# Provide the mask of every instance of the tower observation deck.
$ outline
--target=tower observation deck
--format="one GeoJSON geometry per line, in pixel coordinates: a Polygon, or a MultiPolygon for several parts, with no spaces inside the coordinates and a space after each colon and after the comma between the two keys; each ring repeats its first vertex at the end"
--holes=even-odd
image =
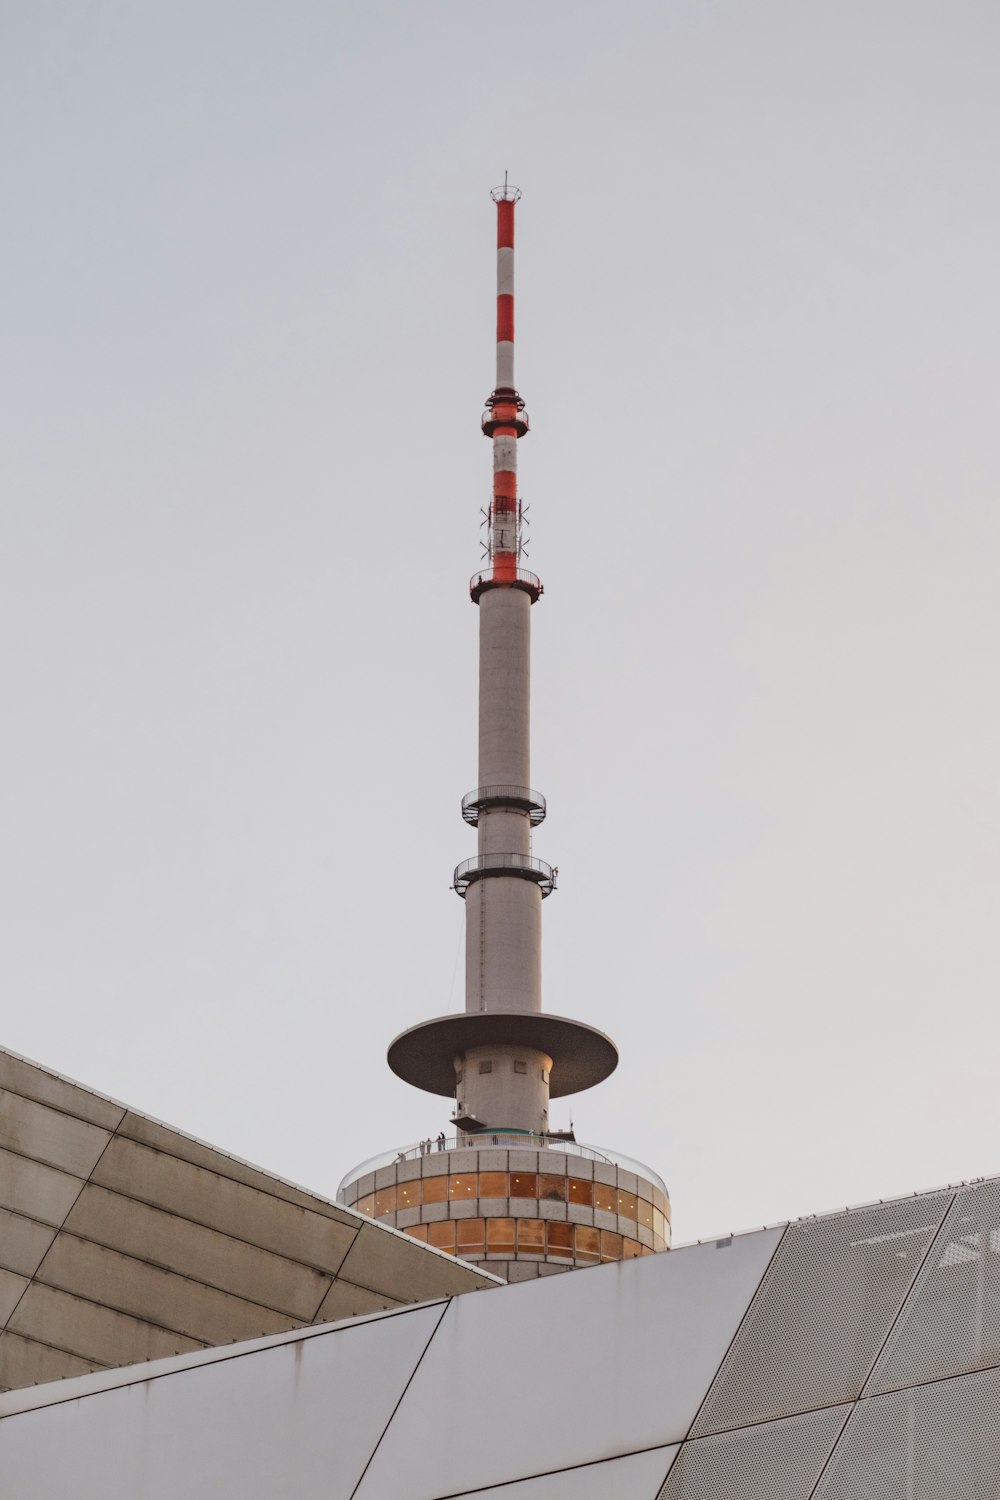
{"type": "Polygon", "coordinates": [[[495,384],[480,421],[493,455],[493,489],[486,521],[488,565],[472,577],[469,594],[479,613],[479,783],[461,799],[462,818],[477,829],[477,853],[455,867],[452,887],[466,904],[465,1012],[422,1021],[396,1037],[387,1050],[390,1069],[416,1088],[454,1100],[448,1134],[362,1165],[343,1179],[339,1199],[463,1258],[489,1260],[489,1269],[512,1280],[669,1247],[669,1199],[657,1174],[601,1148],[579,1147],[570,1133],[550,1130],[549,1102],[601,1083],[618,1066],[617,1048],[600,1029],[542,1010],[541,957],[542,902],[556,890],[558,869],[533,854],[532,835],[546,817],[546,797],[532,788],[530,762],[530,646],[532,610],[544,593],[540,578],[522,567],[524,515],[517,484],[518,443],[529,433],[528,415],[514,379],[514,223],[520,191],[506,183],[492,192],[497,214],[497,315],[495,384]]]}

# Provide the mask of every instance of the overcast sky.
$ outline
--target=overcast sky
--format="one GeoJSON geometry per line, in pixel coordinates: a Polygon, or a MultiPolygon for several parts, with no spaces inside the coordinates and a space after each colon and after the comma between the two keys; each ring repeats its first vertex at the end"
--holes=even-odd
{"type": "Polygon", "coordinates": [[[459,800],[475,783],[476,613],[467,596],[492,465],[477,419],[493,381],[495,180],[518,182],[518,382],[533,420],[519,460],[544,598],[534,611],[534,781],[551,803],[534,849],[560,868],[560,890],[544,905],[545,1007],[606,1028],[621,1046],[620,1070],[600,1089],[554,1106],[554,1122],[650,1162],[670,1185],[678,1241],[1000,1170],[998,554],[1000,11],[993,0],[546,1],[509,12],[473,3],[309,0],[4,0],[0,33],[3,516],[0,531],[0,971],[3,1044],[326,1195],[358,1160],[447,1128],[448,1106],[389,1074],[384,1047],[404,1027],[462,1005],[463,905],[449,889],[453,866],[475,848],[459,800]]]}

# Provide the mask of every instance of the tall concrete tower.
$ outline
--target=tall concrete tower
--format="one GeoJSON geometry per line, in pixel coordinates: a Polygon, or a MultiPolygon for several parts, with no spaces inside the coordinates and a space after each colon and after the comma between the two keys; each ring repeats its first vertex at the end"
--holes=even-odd
{"type": "Polygon", "coordinates": [[[585,1090],[604,1080],[618,1064],[617,1048],[606,1034],[582,1022],[543,1012],[541,989],[541,904],[556,888],[556,869],[533,854],[532,832],[546,817],[546,799],[530,785],[530,616],[543,591],[539,577],[521,567],[523,518],[517,483],[518,443],[529,431],[527,412],[514,380],[514,223],[520,191],[506,182],[491,193],[497,210],[497,304],[496,383],[480,422],[493,450],[493,488],[488,514],[488,566],[471,578],[470,595],[479,612],[479,784],[462,798],[462,817],[477,830],[477,853],[457,866],[452,887],[466,903],[466,993],[464,1013],[426,1020],[398,1036],[389,1047],[388,1064],[399,1077],[419,1088],[454,1100],[449,1133],[360,1165],[341,1183],[340,1199],[452,1254],[489,1261],[489,1269],[512,1280],[668,1248],[670,1228],[667,1191],[656,1174],[618,1153],[577,1143],[572,1133],[550,1130],[548,1101],[585,1090]]]}

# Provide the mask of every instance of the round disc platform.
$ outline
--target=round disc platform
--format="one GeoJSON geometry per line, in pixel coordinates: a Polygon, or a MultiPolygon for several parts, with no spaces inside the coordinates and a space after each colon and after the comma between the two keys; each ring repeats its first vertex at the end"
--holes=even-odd
{"type": "Polygon", "coordinates": [[[546,1053],[553,1061],[549,1096],[557,1098],[583,1091],[605,1080],[618,1066],[618,1049],[606,1034],[581,1022],[541,1012],[491,1012],[463,1013],[428,1020],[402,1033],[390,1044],[387,1056],[390,1069],[403,1080],[423,1090],[446,1097],[455,1095],[454,1056],[471,1048],[501,1044],[519,1045],[546,1053]]]}

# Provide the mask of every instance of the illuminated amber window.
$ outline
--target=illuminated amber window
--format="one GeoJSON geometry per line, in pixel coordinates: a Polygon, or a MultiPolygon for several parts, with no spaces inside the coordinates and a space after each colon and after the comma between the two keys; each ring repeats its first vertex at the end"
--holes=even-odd
{"type": "Polygon", "coordinates": [[[617,1213],[617,1194],[615,1189],[609,1185],[594,1182],[594,1207],[608,1212],[617,1213]]]}
{"type": "Polygon", "coordinates": [[[453,1254],[455,1253],[455,1220],[444,1220],[427,1225],[429,1244],[453,1254]]]}
{"type": "Polygon", "coordinates": [[[514,1254],[515,1237],[514,1220],[510,1218],[491,1218],[486,1221],[487,1227],[487,1248],[490,1253],[514,1254]]]}
{"type": "Polygon", "coordinates": [[[443,1175],[422,1178],[422,1202],[427,1203],[433,1203],[447,1201],[448,1177],[443,1175]]]}
{"type": "Polygon", "coordinates": [[[354,1206],[358,1212],[369,1217],[374,1217],[375,1207],[375,1194],[370,1194],[356,1202],[354,1206]]]}
{"type": "Polygon", "coordinates": [[[543,1255],[545,1246],[543,1221],[536,1219],[518,1219],[517,1224],[517,1238],[518,1254],[543,1255]]]}
{"type": "Polygon", "coordinates": [[[653,1231],[655,1236],[666,1239],[666,1223],[663,1215],[658,1209],[654,1208],[653,1213],[653,1231]]]}
{"type": "Polygon", "coordinates": [[[568,1185],[569,1201],[586,1206],[591,1206],[593,1202],[593,1185],[590,1181],[574,1178],[569,1178],[568,1185]]]}
{"type": "Polygon", "coordinates": [[[396,1204],[397,1210],[418,1205],[421,1201],[419,1180],[415,1180],[398,1184],[396,1190],[396,1204]]]}
{"type": "Polygon", "coordinates": [[[622,1236],[616,1232],[601,1231],[601,1261],[616,1261],[622,1259],[623,1249],[622,1236]]]}
{"type": "Polygon", "coordinates": [[[547,1246],[549,1255],[562,1258],[572,1258],[573,1234],[574,1225],[564,1222],[548,1222],[547,1227],[547,1246]]]}
{"type": "Polygon", "coordinates": [[[618,1192],[618,1207],[617,1211],[620,1215],[633,1220],[637,1219],[638,1211],[638,1206],[636,1196],[630,1193],[618,1192]]]}
{"type": "Polygon", "coordinates": [[[449,1195],[452,1200],[459,1199],[474,1199],[477,1195],[477,1174],[473,1173],[452,1175],[449,1180],[449,1195]]]}
{"type": "Polygon", "coordinates": [[[576,1256],[581,1262],[596,1263],[600,1258],[600,1231],[584,1225],[577,1225],[575,1237],[576,1256]]]}
{"type": "Polygon", "coordinates": [[[375,1195],[375,1218],[394,1212],[396,1207],[396,1190],[394,1186],[377,1191],[375,1195]]]}
{"type": "Polygon", "coordinates": [[[507,1174],[499,1172],[484,1172],[479,1174],[479,1193],[480,1197],[502,1198],[507,1196],[507,1174]]]}
{"type": "Polygon", "coordinates": [[[538,1196],[537,1177],[535,1173],[510,1173],[510,1197],[536,1198],[538,1196]]]}
{"type": "Polygon", "coordinates": [[[457,1233],[457,1249],[459,1256],[477,1253],[483,1253],[485,1248],[485,1225],[483,1219],[462,1219],[456,1221],[457,1233]]]}
{"type": "Polygon", "coordinates": [[[653,1217],[654,1211],[651,1203],[643,1199],[638,1199],[638,1214],[639,1222],[644,1225],[651,1228],[653,1227],[653,1217]]]}
{"type": "Polygon", "coordinates": [[[565,1202],[567,1189],[567,1179],[564,1177],[546,1174],[538,1174],[538,1197],[542,1199],[565,1202]]]}
{"type": "Polygon", "coordinates": [[[419,1224],[407,1228],[404,1232],[411,1237],[422,1242],[426,1242],[428,1237],[428,1226],[423,1224],[419,1224]]]}
{"type": "Polygon", "coordinates": [[[623,1258],[625,1259],[638,1257],[642,1254],[643,1248],[639,1242],[626,1236],[623,1240],[623,1258]]]}

